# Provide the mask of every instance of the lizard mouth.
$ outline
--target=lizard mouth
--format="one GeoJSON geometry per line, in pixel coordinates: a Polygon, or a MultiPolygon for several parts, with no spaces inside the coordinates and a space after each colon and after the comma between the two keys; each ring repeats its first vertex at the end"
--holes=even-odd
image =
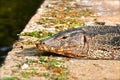
{"type": "Polygon", "coordinates": [[[63,55],[64,56],[73,57],[77,57],[78,55],[72,53],[72,50],[70,48],[66,49],[61,47],[62,48],[57,49],[53,47],[48,48],[50,47],[42,44],[37,43],[36,46],[39,50],[52,53],[57,54],[63,55]]]}

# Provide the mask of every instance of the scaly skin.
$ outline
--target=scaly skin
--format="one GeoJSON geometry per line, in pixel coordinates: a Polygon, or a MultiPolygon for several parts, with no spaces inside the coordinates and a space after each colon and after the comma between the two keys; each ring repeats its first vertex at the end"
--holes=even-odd
{"type": "Polygon", "coordinates": [[[49,38],[43,40],[36,44],[36,45],[38,49],[43,51],[50,52],[63,55],[65,56],[74,57],[81,57],[89,59],[120,59],[120,26],[83,26],[85,27],[81,27],[70,29],[63,31],[60,32],[49,38]]]}

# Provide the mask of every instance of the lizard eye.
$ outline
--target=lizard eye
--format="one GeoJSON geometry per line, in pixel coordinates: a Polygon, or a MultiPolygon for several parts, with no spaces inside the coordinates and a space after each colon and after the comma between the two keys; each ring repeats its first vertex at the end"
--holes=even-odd
{"type": "Polygon", "coordinates": [[[67,39],[68,36],[63,36],[62,39],[67,39]]]}

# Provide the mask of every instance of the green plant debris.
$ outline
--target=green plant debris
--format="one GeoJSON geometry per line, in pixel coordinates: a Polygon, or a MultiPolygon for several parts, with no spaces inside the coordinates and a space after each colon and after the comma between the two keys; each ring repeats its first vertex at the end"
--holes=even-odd
{"type": "Polygon", "coordinates": [[[1,80],[21,80],[16,77],[5,77],[1,80]]]}
{"type": "Polygon", "coordinates": [[[29,67],[31,68],[27,70],[23,70],[21,73],[21,77],[26,78],[30,78],[30,77],[38,74],[36,69],[32,66],[33,67],[29,67]]]}
{"type": "Polygon", "coordinates": [[[79,6],[75,5],[77,6],[71,6],[71,4],[67,3],[71,1],[69,1],[63,1],[63,3],[57,4],[56,2],[57,8],[56,7],[52,7],[45,9],[47,10],[45,14],[42,15],[42,17],[37,23],[45,27],[54,27],[60,30],[64,30],[70,28],[76,28],[76,27],[85,25],[85,22],[80,18],[84,17],[88,17],[88,16],[92,17],[94,13],[92,10],[87,9],[83,9],[79,6]]]}
{"type": "Polygon", "coordinates": [[[28,59],[26,62],[27,65],[28,63],[29,67],[27,70],[23,70],[21,73],[21,76],[24,78],[30,78],[30,77],[35,75],[42,76],[46,77],[51,80],[61,80],[68,79],[70,76],[69,71],[65,65],[64,64],[64,63],[66,59],[62,58],[59,59],[59,58],[50,57],[46,56],[41,56],[40,58],[36,60],[28,59]],[[41,72],[43,73],[39,72],[38,68],[36,68],[35,69],[34,64],[37,66],[41,67],[45,67],[43,68],[47,71],[43,72],[45,71],[41,72]],[[27,71],[28,70],[30,71],[27,71]]]}
{"type": "Polygon", "coordinates": [[[37,72],[34,68],[28,71],[23,71],[21,72],[21,76],[24,78],[30,78],[32,76],[37,75],[37,72]]]}
{"type": "Polygon", "coordinates": [[[25,78],[30,78],[32,76],[31,72],[27,72],[23,71],[21,74],[22,77],[25,78]]]}
{"type": "Polygon", "coordinates": [[[68,73],[61,74],[61,73],[59,74],[53,73],[54,74],[50,73],[52,74],[48,73],[43,73],[43,76],[50,79],[51,80],[64,80],[68,79],[69,80],[70,74],[68,73]]]}
{"type": "Polygon", "coordinates": [[[57,68],[61,69],[59,68],[66,69],[66,67],[62,64],[66,61],[63,59],[56,59],[52,58],[54,59],[44,56],[41,56],[39,60],[39,63],[46,65],[46,67],[49,69],[53,69],[57,68]]]}
{"type": "Polygon", "coordinates": [[[67,74],[55,74],[57,75],[54,74],[50,76],[51,80],[64,80],[68,78],[69,77],[69,73],[65,73],[67,74]]]}
{"type": "Polygon", "coordinates": [[[29,36],[41,38],[45,38],[53,36],[55,33],[51,32],[48,32],[44,30],[42,31],[38,30],[40,31],[27,32],[23,32],[25,33],[18,34],[18,36],[29,36]]]}
{"type": "Polygon", "coordinates": [[[69,78],[70,74],[69,76],[69,72],[67,68],[67,66],[66,68],[63,64],[65,61],[65,59],[57,59],[51,58],[44,56],[43,56],[39,59],[39,63],[43,64],[43,66],[44,64],[46,68],[52,72],[50,73],[43,73],[43,76],[51,79],[52,80],[63,80],[69,78]]]}

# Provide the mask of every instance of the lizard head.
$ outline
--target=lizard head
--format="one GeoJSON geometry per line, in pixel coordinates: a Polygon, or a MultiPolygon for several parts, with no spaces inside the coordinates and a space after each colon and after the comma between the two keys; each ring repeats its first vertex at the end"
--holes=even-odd
{"type": "Polygon", "coordinates": [[[63,55],[66,56],[72,57],[76,57],[82,55],[80,56],[84,56],[83,52],[84,53],[86,53],[86,52],[88,49],[87,43],[87,39],[84,33],[86,33],[80,28],[74,28],[76,29],[71,29],[63,31],[60,32],[49,38],[46,38],[46,39],[39,41],[41,42],[36,44],[36,45],[39,50],[50,52],[63,55]]]}

